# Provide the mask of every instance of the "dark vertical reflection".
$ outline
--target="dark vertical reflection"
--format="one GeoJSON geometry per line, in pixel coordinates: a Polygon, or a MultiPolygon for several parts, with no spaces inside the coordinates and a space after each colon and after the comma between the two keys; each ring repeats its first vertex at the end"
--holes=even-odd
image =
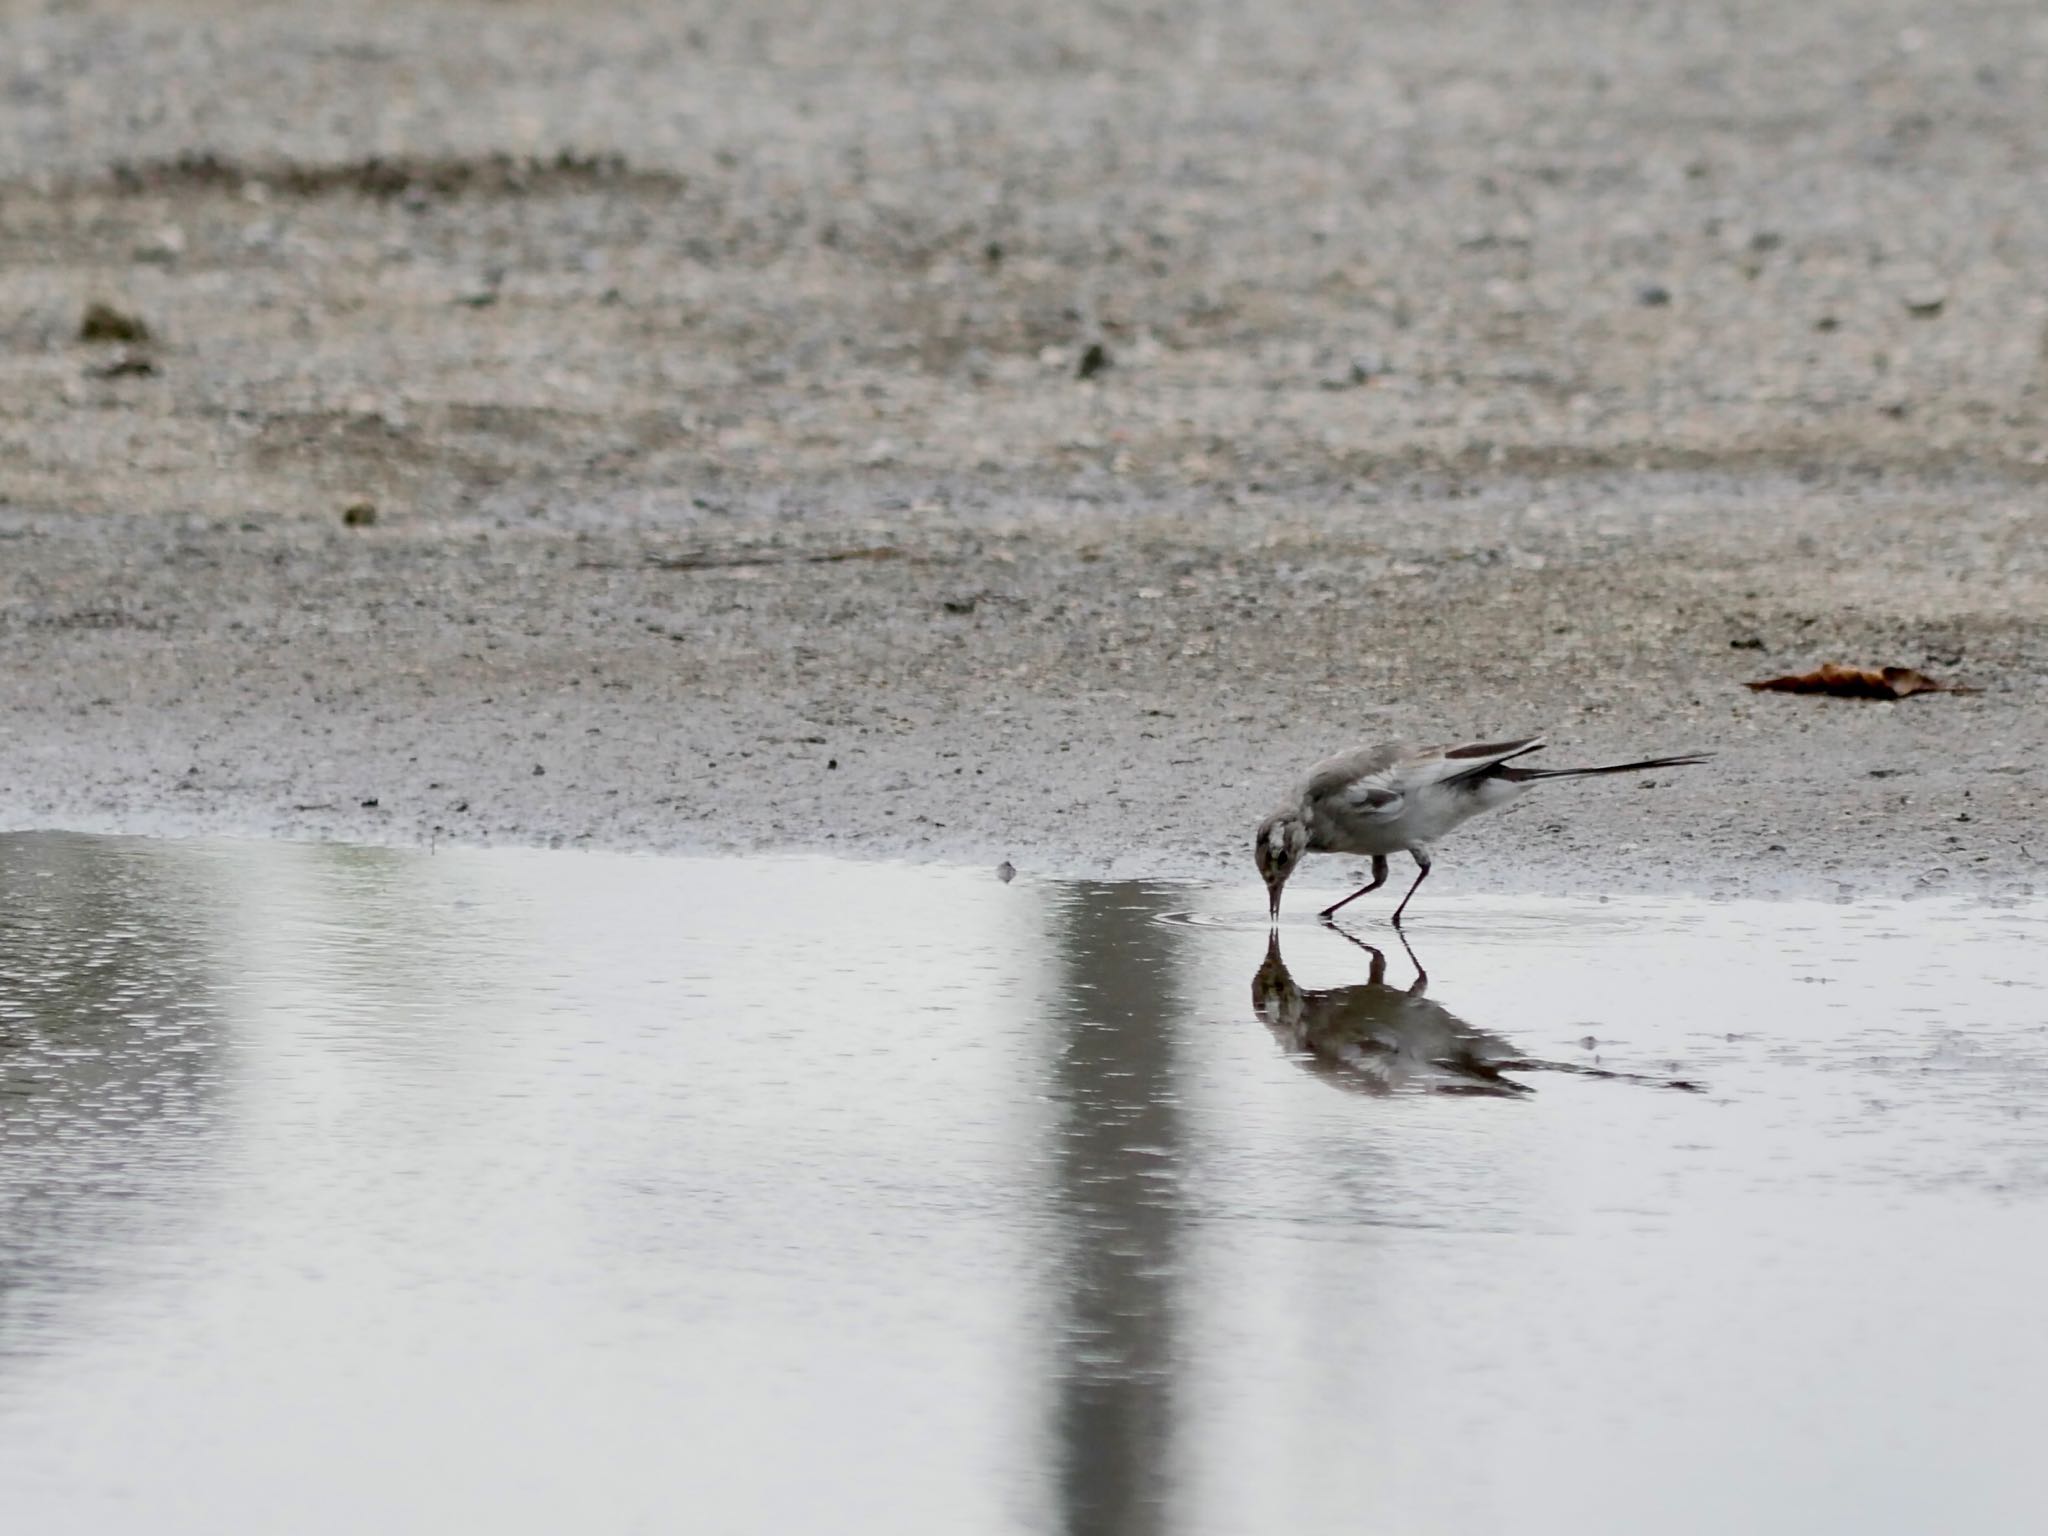
{"type": "Polygon", "coordinates": [[[37,834],[0,836],[0,1358],[37,1348],[68,1296],[103,1281],[121,1244],[143,1234],[175,1210],[196,1162],[205,1157],[220,1075],[214,911],[208,857],[128,840],[37,834]]]}
{"type": "Polygon", "coordinates": [[[1057,1066],[1057,1198],[1063,1244],[1055,1397],[1058,1486],[1064,1529],[1076,1536],[1140,1536],[1165,1529],[1174,1403],[1183,1128],[1176,1097],[1173,1024],[1175,932],[1155,918],[1172,903],[1168,894],[1133,885],[1094,883],[1067,887],[1060,895],[1054,930],[1060,960],[1061,1050],[1057,1066]]]}

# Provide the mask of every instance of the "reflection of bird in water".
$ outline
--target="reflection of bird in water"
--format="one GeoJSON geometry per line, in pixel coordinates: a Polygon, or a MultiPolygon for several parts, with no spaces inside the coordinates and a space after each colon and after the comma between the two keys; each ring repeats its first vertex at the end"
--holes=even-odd
{"type": "Polygon", "coordinates": [[[1427,976],[1418,962],[1416,980],[1405,990],[1386,983],[1386,956],[1376,948],[1353,939],[1372,956],[1369,978],[1364,984],[1305,991],[1295,983],[1283,960],[1276,931],[1253,983],[1254,1010],[1275,1036],[1305,1067],[1347,1088],[1375,1094],[1409,1091],[1515,1096],[1531,1090],[1503,1075],[1503,1069],[1533,1065],[1499,1037],[1477,1030],[1425,995],[1427,976]]]}
{"type": "Polygon", "coordinates": [[[1295,983],[1281,955],[1277,929],[1251,987],[1255,1013],[1287,1051],[1308,1070],[1351,1090],[1371,1094],[1418,1092],[1514,1097],[1534,1091],[1504,1074],[1510,1071],[1548,1071],[1696,1091],[1698,1083],[1526,1056],[1500,1037],[1475,1028],[1424,995],[1429,978],[1410,948],[1407,955],[1416,968],[1415,981],[1405,990],[1386,983],[1387,959],[1379,949],[1347,933],[1345,937],[1372,956],[1368,980],[1362,984],[1305,991],[1295,983]]]}

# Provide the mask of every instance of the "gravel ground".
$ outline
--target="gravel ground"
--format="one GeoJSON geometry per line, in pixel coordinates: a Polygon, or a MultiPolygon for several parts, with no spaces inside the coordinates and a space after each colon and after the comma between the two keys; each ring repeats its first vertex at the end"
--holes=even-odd
{"type": "Polygon", "coordinates": [[[1551,733],[1556,759],[1712,749],[1713,767],[1536,795],[1445,848],[1444,888],[2018,893],[2048,884],[2048,710],[2048,23],[2033,4],[1467,5],[1283,5],[821,4],[339,4],[0,5],[0,825],[1010,859],[1027,872],[1249,873],[1248,828],[1307,760],[1361,736],[1551,733]],[[1984,691],[1879,704],[1748,694],[1744,679],[1831,660],[1919,665],[1984,691]],[[147,340],[81,341],[93,300],[142,319],[147,340]]]}

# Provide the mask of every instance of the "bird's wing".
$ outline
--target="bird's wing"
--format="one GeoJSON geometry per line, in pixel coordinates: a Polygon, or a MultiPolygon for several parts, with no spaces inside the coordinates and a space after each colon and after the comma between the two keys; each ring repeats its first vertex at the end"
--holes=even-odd
{"type": "Polygon", "coordinates": [[[1399,743],[1358,747],[1327,758],[1313,766],[1303,787],[1303,798],[1313,802],[1340,795],[1355,785],[1374,785],[1392,789],[1391,772],[1412,754],[1399,743]]]}
{"type": "Polygon", "coordinates": [[[1407,749],[1392,745],[1363,747],[1328,758],[1313,767],[1302,790],[1303,800],[1320,817],[1339,826],[1353,826],[1397,818],[1404,802],[1404,793],[1395,776],[1407,749]]]}
{"type": "Polygon", "coordinates": [[[1352,817],[1370,819],[1390,819],[1399,815],[1406,798],[1400,791],[1367,781],[1359,781],[1347,786],[1332,798],[1352,817]]]}
{"type": "Polygon", "coordinates": [[[1541,749],[1545,745],[1543,737],[1507,742],[1469,743],[1423,748],[1409,754],[1389,770],[1389,780],[1394,787],[1409,791],[1453,780],[1477,777],[1504,762],[1541,749]]]}

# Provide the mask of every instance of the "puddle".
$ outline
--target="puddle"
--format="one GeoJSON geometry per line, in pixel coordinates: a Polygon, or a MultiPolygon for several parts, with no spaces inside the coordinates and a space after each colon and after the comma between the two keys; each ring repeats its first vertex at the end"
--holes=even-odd
{"type": "Polygon", "coordinates": [[[2048,1484],[2034,1441],[2048,1375],[2048,908],[1430,900],[1410,931],[1429,985],[1385,926],[1356,924],[1385,958],[1297,917],[1269,954],[1258,887],[1002,883],[984,871],[501,852],[417,852],[0,837],[0,1500],[22,1530],[1166,1532],[2030,1530],[2048,1484]]]}

